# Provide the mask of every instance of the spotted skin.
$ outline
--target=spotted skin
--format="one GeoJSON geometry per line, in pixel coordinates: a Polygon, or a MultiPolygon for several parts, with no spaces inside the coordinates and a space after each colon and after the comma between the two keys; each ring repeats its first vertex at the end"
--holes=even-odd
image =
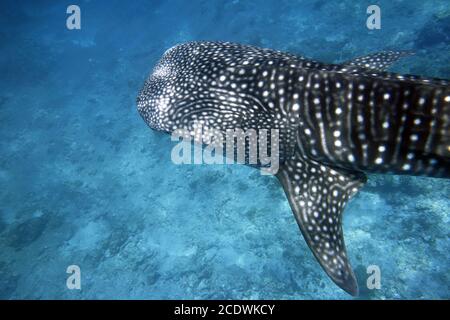
{"type": "Polygon", "coordinates": [[[224,133],[228,129],[277,129],[279,133],[280,168],[276,175],[280,181],[305,240],[320,264],[335,283],[352,295],[358,295],[358,285],[347,256],[342,229],[342,213],[347,202],[366,183],[365,173],[390,173],[450,178],[450,87],[448,81],[384,72],[393,62],[411,53],[390,51],[370,55],[340,64],[326,64],[283,52],[224,42],[191,42],[173,47],[166,52],[145,83],[137,99],[138,112],[151,128],[170,133],[177,129],[188,129],[195,137],[195,126],[202,125],[224,133]]]}
{"type": "Polygon", "coordinates": [[[316,71],[304,76],[306,84],[299,86],[304,95],[301,99],[303,107],[299,112],[299,135],[301,142],[299,146],[308,157],[330,165],[355,170],[374,173],[389,173],[415,175],[423,175],[448,178],[450,174],[449,158],[450,104],[447,100],[450,95],[449,85],[431,84],[409,80],[381,79],[362,74],[357,75],[357,83],[354,74],[336,73],[327,73],[316,71]],[[310,91],[303,89],[309,86],[318,86],[318,90],[310,91]],[[321,90],[327,91],[325,96],[321,90]]]}
{"type": "Polygon", "coordinates": [[[364,185],[366,178],[364,174],[350,172],[340,169],[334,169],[303,157],[299,154],[286,162],[277,175],[286,192],[287,197],[297,222],[304,237],[316,258],[333,281],[347,292],[353,295],[358,295],[358,287],[354,273],[348,260],[343,236],[342,223],[342,211],[349,199],[364,185]]]}

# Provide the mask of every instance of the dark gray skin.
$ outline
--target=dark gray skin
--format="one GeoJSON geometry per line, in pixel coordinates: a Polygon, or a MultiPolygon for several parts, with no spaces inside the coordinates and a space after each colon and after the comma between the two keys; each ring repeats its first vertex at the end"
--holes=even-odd
{"type": "Polygon", "coordinates": [[[230,43],[212,42],[192,42],[173,47],[166,52],[146,82],[137,99],[139,113],[151,128],[169,133],[181,128],[193,130],[193,124],[200,120],[208,126],[224,132],[228,129],[278,129],[280,136],[280,168],[276,174],[282,185],[303,235],[314,255],[331,279],[344,290],[353,295],[358,295],[358,284],[347,257],[342,229],[342,213],[347,201],[366,183],[365,173],[403,174],[450,178],[450,88],[449,81],[394,74],[383,70],[409,52],[385,52],[358,58],[340,65],[325,64],[282,52],[230,43]]]}

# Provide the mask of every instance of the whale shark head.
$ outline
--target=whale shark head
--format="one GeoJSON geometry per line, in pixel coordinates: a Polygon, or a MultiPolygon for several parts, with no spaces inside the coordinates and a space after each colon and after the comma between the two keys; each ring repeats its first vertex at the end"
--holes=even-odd
{"type": "Polygon", "coordinates": [[[160,131],[171,132],[177,128],[179,124],[179,120],[174,120],[174,116],[178,105],[185,103],[191,98],[193,93],[198,92],[202,86],[194,68],[199,66],[195,62],[195,58],[199,51],[195,47],[188,44],[181,44],[173,47],[167,50],[154,68],[144,85],[137,98],[137,107],[141,116],[152,129],[160,131]]]}
{"type": "Polygon", "coordinates": [[[165,55],[163,57],[155,67],[153,71],[146,81],[140,93],[137,98],[137,107],[141,116],[152,129],[164,131],[168,131],[169,128],[165,125],[169,109],[174,103],[175,88],[177,70],[174,67],[170,62],[170,58],[165,55]]]}
{"type": "MultiPolygon", "coordinates": [[[[225,42],[189,42],[174,46],[165,52],[146,81],[137,98],[137,108],[141,116],[152,129],[164,131],[169,133],[180,128],[191,130],[195,122],[220,129],[244,126],[241,120],[254,118],[255,113],[259,115],[258,121],[265,122],[265,127],[274,128],[273,123],[264,117],[275,116],[259,98],[248,94],[257,89],[262,95],[265,88],[255,87],[275,66],[271,65],[262,66],[261,64],[277,61],[288,62],[294,57],[267,49],[262,50],[249,46],[238,47],[234,44],[225,42]]],[[[272,106],[272,102],[267,105],[272,106]]]]}

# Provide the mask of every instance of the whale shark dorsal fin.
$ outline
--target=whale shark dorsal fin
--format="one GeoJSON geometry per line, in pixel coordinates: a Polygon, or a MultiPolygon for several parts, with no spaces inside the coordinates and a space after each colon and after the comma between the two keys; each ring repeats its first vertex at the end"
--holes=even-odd
{"type": "Polygon", "coordinates": [[[301,231],[308,245],[323,268],[335,283],[347,292],[353,295],[358,295],[358,287],[356,279],[347,257],[342,228],[342,212],[347,202],[365,183],[367,177],[362,173],[332,168],[296,154],[295,156],[284,163],[276,174],[282,185],[301,231]]]}
{"type": "Polygon", "coordinates": [[[403,57],[405,57],[415,54],[411,51],[384,51],[380,52],[358,57],[349,61],[342,63],[342,67],[355,66],[367,69],[380,71],[384,71],[397,61],[403,57]]]}

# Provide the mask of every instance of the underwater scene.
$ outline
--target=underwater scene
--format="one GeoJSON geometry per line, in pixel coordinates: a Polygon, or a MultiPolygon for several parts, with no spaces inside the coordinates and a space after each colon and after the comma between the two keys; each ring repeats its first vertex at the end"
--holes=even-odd
{"type": "Polygon", "coordinates": [[[0,299],[450,299],[450,183],[449,179],[406,175],[367,173],[368,180],[346,205],[342,223],[348,258],[359,286],[359,295],[352,296],[335,284],[321,266],[302,235],[286,195],[277,178],[245,165],[176,164],[170,159],[175,143],[167,133],[150,129],[137,107],[137,99],[147,78],[164,53],[175,45],[191,41],[224,41],[281,51],[329,64],[337,64],[377,52],[405,50],[411,52],[394,63],[388,70],[402,75],[411,74],[429,78],[450,79],[450,2],[446,0],[353,1],[295,0],[137,0],[18,1],[2,0],[0,8],[0,299]]]}

